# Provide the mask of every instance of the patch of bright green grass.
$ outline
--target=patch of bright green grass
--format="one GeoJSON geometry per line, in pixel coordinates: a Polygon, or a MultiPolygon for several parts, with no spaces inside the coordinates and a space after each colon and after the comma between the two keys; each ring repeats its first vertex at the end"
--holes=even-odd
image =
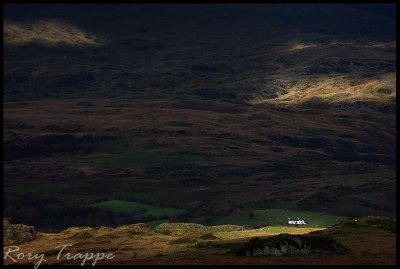
{"type": "Polygon", "coordinates": [[[341,216],[328,215],[323,213],[304,211],[297,211],[274,209],[266,209],[264,210],[255,210],[254,213],[256,219],[262,219],[271,223],[272,224],[279,224],[283,225],[286,224],[289,218],[294,219],[298,218],[307,220],[308,224],[304,225],[301,225],[301,227],[316,228],[326,228],[334,225],[348,218],[341,216]]]}
{"type": "Polygon", "coordinates": [[[129,194],[124,193],[114,194],[109,197],[113,200],[138,201],[136,202],[139,202],[152,203],[158,201],[166,195],[166,193],[162,192],[138,192],[136,193],[127,193],[129,194]]]}
{"type": "Polygon", "coordinates": [[[274,233],[280,233],[289,227],[285,226],[266,226],[268,227],[263,227],[259,229],[260,231],[274,233]]]}
{"type": "Polygon", "coordinates": [[[212,235],[216,236],[218,238],[236,238],[241,236],[245,236],[247,235],[248,237],[253,236],[257,236],[261,235],[258,233],[268,233],[269,235],[276,234],[284,233],[294,228],[295,227],[281,226],[266,226],[268,227],[263,227],[258,229],[254,229],[239,231],[231,231],[217,232],[212,235]]]}
{"type": "Polygon", "coordinates": [[[241,225],[260,226],[278,226],[287,225],[288,218],[295,219],[304,219],[309,223],[305,225],[299,225],[299,227],[312,228],[325,228],[330,227],[348,218],[347,217],[330,215],[322,213],[317,212],[303,211],[287,210],[277,209],[262,209],[260,210],[254,210],[252,216],[244,214],[245,215],[233,215],[217,219],[215,224],[220,224],[225,223],[241,225]]]}
{"type": "Polygon", "coordinates": [[[101,208],[110,210],[114,212],[134,212],[143,215],[151,215],[155,217],[159,217],[172,216],[177,214],[181,212],[182,210],[174,208],[166,207],[160,207],[132,201],[114,200],[110,200],[108,201],[92,204],[92,206],[100,207],[101,208]]]}

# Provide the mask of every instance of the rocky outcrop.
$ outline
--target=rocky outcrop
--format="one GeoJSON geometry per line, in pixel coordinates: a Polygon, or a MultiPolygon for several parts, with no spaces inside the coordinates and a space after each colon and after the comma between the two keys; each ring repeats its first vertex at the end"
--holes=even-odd
{"type": "Polygon", "coordinates": [[[115,228],[105,227],[104,226],[92,228],[93,227],[71,227],[66,230],[62,232],[68,239],[81,240],[92,240],[98,238],[104,239],[113,238],[130,238],[133,236],[146,234],[146,233],[150,232],[150,228],[146,224],[142,223],[138,223],[136,224],[132,224],[120,226],[115,228]]]}
{"type": "Polygon", "coordinates": [[[209,226],[205,226],[200,224],[192,223],[165,223],[158,225],[155,229],[155,231],[160,233],[167,234],[176,234],[199,233],[205,233],[203,234],[209,233],[234,231],[245,230],[245,227],[237,225],[227,225],[209,226]]]}
{"type": "Polygon", "coordinates": [[[369,233],[378,231],[380,232],[384,231],[396,234],[396,223],[395,219],[390,218],[386,217],[376,216],[369,216],[365,217],[361,217],[344,221],[341,222],[333,226],[326,230],[313,232],[313,234],[325,234],[334,237],[340,235],[358,234],[369,233]]]}
{"type": "Polygon", "coordinates": [[[144,223],[139,223],[137,224],[133,224],[121,226],[114,229],[116,231],[126,231],[130,234],[144,234],[150,232],[150,228],[144,223]]]}
{"type": "Polygon", "coordinates": [[[349,251],[348,250],[331,238],[326,236],[306,235],[300,235],[280,234],[272,237],[261,239],[257,237],[252,239],[243,246],[237,250],[237,254],[243,256],[285,256],[298,255],[321,254],[343,254],[349,251]]]}
{"type": "Polygon", "coordinates": [[[33,241],[36,237],[37,233],[33,226],[29,226],[22,224],[11,224],[9,220],[7,219],[3,219],[3,243],[5,246],[8,245],[19,245],[28,242],[33,241]]]}

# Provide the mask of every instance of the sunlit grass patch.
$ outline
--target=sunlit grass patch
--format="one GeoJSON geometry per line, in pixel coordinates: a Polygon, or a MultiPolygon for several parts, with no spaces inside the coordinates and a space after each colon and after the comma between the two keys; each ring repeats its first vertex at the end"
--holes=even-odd
{"type": "Polygon", "coordinates": [[[111,195],[109,199],[116,200],[134,201],[139,202],[150,203],[158,201],[166,195],[166,193],[164,192],[137,192],[133,193],[119,193],[111,195]]]}
{"type": "Polygon", "coordinates": [[[63,44],[72,46],[97,45],[99,44],[97,38],[93,35],[86,32],[74,25],[54,20],[46,20],[33,22],[28,24],[26,23],[6,22],[4,26],[4,39],[6,44],[17,44],[36,43],[51,46],[59,44],[63,44]]]}
{"type": "Polygon", "coordinates": [[[286,226],[289,218],[294,219],[304,219],[309,223],[305,225],[301,225],[301,227],[310,228],[326,228],[334,225],[348,218],[347,217],[341,216],[336,216],[318,212],[302,211],[293,210],[275,209],[259,209],[255,210],[249,214],[236,214],[216,219],[216,224],[227,223],[242,225],[249,225],[254,227],[267,226],[286,226]]]}
{"type": "Polygon", "coordinates": [[[225,239],[245,238],[249,237],[268,236],[277,235],[282,233],[295,234],[305,234],[310,232],[317,231],[324,229],[325,228],[303,228],[283,226],[268,226],[257,229],[252,229],[240,231],[219,232],[212,234],[218,238],[225,239]]]}
{"type": "Polygon", "coordinates": [[[265,209],[263,210],[255,210],[254,212],[255,218],[259,219],[263,219],[273,224],[279,224],[286,225],[289,218],[294,219],[298,218],[307,220],[308,224],[302,226],[310,228],[324,228],[332,226],[348,218],[341,216],[335,216],[317,212],[303,211],[298,211],[275,209],[265,209]]]}

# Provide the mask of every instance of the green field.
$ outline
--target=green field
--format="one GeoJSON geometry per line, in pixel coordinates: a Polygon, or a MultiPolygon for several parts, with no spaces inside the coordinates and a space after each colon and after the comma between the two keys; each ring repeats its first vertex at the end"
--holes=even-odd
{"type": "Polygon", "coordinates": [[[247,237],[268,236],[275,235],[283,233],[290,233],[299,232],[300,230],[304,230],[313,231],[313,228],[309,229],[291,226],[292,227],[284,226],[268,226],[257,229],[248,229],[240,231],[226,231],[213,233],[213,235],[219,238],[229,239],[233,239],[243,237],[247,237]]]}
{"type": "Polygon", "coordinates": [[[152,203],[157,201],[164,197],[167,194],[164,192],[137,192],[135,193],[121,193],[110,195],[109,198],[111,200],[117,200],[132,201],[148,203],[152,203]]]}
{"type": "Polygon", "coordinates": [[[277,226],[286,225],[288,218],[294,219],[298,218],[307,220],[308,224],[299,226],[309,228],[326,228],[334,225],[348,218],[347,217],[330,215],[323,213],[318,212],[302,211],[287,210],[277,209],[260,209],[255,211],[254,209],[252,217],[250,214],[236,215],[232,215],[216,219],[214,224],[236,224],[240,225],[261,226],[277,226]]]}
{"type": "Polygon", "coordinates": [[[159,217],[161,218],[175,215],[181,212],[182,210],[174,208],[166,207],[160,207],[146,204],[138,202],[118,200],[111,200],[107,201],[93,204],[90,206],[95,206],[101,208],[110,210],[114,212],[133,212],[137,213],[141,215],[147,215],[145,216],[151,215],[155,217],[159,217]]]}

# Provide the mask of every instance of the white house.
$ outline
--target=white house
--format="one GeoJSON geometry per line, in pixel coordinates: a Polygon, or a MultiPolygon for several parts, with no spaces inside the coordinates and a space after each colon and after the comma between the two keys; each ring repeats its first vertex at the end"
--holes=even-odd
{"type": "Polygon", "coordinates": [[[295,220],[288,219],[288,224],[291,225],[303,225],[307,224],[307,221],[303,219],[299,219],[295,220]]]}

